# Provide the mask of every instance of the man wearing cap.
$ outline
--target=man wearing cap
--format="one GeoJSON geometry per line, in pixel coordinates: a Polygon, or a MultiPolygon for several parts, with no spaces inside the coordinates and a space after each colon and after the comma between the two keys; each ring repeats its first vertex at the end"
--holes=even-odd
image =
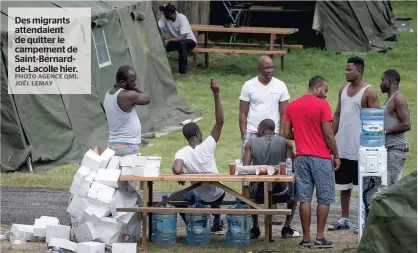
{"type": "Polygon", "coordinates": [[[178,51],[179,55],[179,71],[181,75],[185,77],[187,70],[187,59],[189,52],[193,50],[196,46],[197,41],[195,36],[192,31],[189,21],[185,15],[177,12],[175,6],[171,4],[163,4],[165,5],[159,6],[159,10],[163,12],[163,16],[158,22],[159,28],[165,28],[171,37],[171,38],[164,40],[164,44],[167,52],[178,51]]]}

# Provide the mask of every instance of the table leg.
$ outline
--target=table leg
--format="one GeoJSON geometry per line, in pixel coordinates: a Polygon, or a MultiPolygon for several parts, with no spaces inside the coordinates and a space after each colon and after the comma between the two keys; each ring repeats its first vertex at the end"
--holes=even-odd
{"type": "MultiPolygon", "coordinates": [[[[276,35],[275,34],[271,34],[270,39],[269,49],[271,52],[274,48],[274,40],[276,39],[276,35]]],[[[272,60],[274,56],[273,55],[269,55],[269,56],[272,60]]]]}
{"type": "MultiPolygon", "coordinates": [[[[265,228],[265,237],[264,239],[265,243],[265,247],[267,248],[269,243],[272,242],[272,216],[270,215],[265,215],[265,222],[264,220],[265,228]]],[[[270,209],[272,204],[272,183],[270,182],[264,182],[264,206],[266,209],[270,209]]]]}
{"type": "MultiPolygon", "coordinates": [[[[284,55],[282,55],[281,58],[281,70],[284,71],[284,55]]],[[[281,50],[284,50],[284,37],[281,37],[281,50]]]]}
{"type": "MultiPolygon", "coordinates": [[[[138,243],[138,252],[146,252],[148,251],[147,240],[147,221],[148,223],[147,217],[147,213],[146,212],[142,213],[142,249],[140,248],[138,243]]],[[[143,186],[143,196],[144,204],[147,205],[148,205],[149,199],[149,195],[148,193],[149,189],[146,185],[142,184],[143,186]]]]}
{"type": "MultiPolygon", "coordinates": [[[[204,39],[204,47],[207,48],[208,46],[208,32],[205,32],[204,39]]],[[[209,54],[207,53],[205,53],[205,67],[208,68],[209,64],[209,54]]]]}
{"type": "MultiPolygon", "coordinates": [[[[148,186],[148,199],[147,206],[150,207],[152,206],[153,202],[153,181],[149,181],[147,182],[148,186]]],[[[147,214],[149,215],[148,220],[149,218],[149,232],[148,230],[149,236],[149,241],[151,241],[152,231],[152,213],[147,214]]]]}

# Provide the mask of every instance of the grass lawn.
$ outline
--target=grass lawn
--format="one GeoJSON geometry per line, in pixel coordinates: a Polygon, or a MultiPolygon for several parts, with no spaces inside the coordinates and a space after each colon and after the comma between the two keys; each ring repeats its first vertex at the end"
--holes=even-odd
{"type": "MultiPolygon", "coordinates": [[[[241,144],[238,120],[239,96],[243,83],[256,75],[256,63],[259,56],[210,54],[211,69],[198,68],[196,73],[189,73],[189,79],[185,80],[181,79],[177,73],[176,54],[172,54],[171,61],[178,92],[185,97],[191,107],[202,109],[203,119],[199,123],[205,138],[209,133],[214,123],[214,103],[210,88],[210,78],[213,77],[221,86],[221,94],[224,112],[225,122],[221,137],[216,152],[216,158],[219,170],[223,172],[228,172],[228,163],[233,161],[239,157],[241,144]]],[[[365,59],[365,70],[364,79],[373,85],[378,92],[381,106],[387,98],[387,94],[381,94],[379,87],[381,75],[384,71],[390,68],[397,69],[401,75],[401,91],[405,93],[408,100],[412,123],[412,130],[407,133],[411,148],[405,167],[403,175],[407,175],[416,169],[417,138],[416,134],[417,124],[416,116],[417,72],[417,61],[416,6],[416,2],[392,2],[397,16],[414,18],[411,23],[414,32],[399,35],[399,40],[394,49],[386,53],[364,53],[358,54],[365,59]]],[[[323,75],[330,83],[328,99],[334,111],[337,104],[338,89],[345,81],[345,73],[346,59],[352,55],[336,54],[316,49],[304,49],[302,50],[293,50],[285,59],[285,72],[280,72],[280,57],[275,58],[276,71],[274,76],[284,81],[288,87],[292,100],[306,92],[308,80],[315,75],[323,75]]],[[[43,173],[30,174],[24,173],[2,174],[1,187],[45,187],[70,189],[72,178],[78,167],[73,165],[64,165],[43,173]]],[[[187,144],[180,131],[154,140],[150,146],[145,147],[141,150],[142,154],[162,156],[162,164],[163,172],[170,173],[174,155],[176,151],[187,144]]],[[[160,191],[171,191],[181,188],[177,183],[165,183],[155,183],[155,190],[160,191]]],[[[236,189],[240,189],[240,183],[230,183],[229,185],[236,189]]],[[[202,56],[199,56],[199,63],[203,64],[202,56]]]]}

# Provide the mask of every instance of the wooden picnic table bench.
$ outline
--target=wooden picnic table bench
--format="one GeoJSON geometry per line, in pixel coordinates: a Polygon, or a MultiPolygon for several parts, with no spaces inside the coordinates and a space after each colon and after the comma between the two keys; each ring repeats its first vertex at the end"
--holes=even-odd
{"type": "Polygon", "coordinates": [[[147,240],[147,226],[148,228],[148,238],[151,242],[152,226],[152,213],[196,213],[219,214],[254,214],[265,215],[265,236],[264,240],[266,248],[272,240],[272,215],[287,215],[291,214],[291,209],[271,209],[272,205],[272,183],[283,182],[294,182],[294,176],[276,175],[272,176],[264,175],[231,175],[224,173],[218,174],[185,174],[179,175],[167,174],[163,174],[157,177],[120,176],[120,181],[140,181],[143,185],[143,199],[144,207],[122,208],[117,208],[117,212],[133,212],[137,213],[137,218],[142,221],[142,248],[138,246],[138,250],[148,251],[147,240]],[[176,198],[184,194],[197,188],[202,185],[214,185],[222,189],[226,192],[241,200],[244,203],[248,205],[252,209],[240,209],[242,210],[223,208],[181,208],[162,208],[161,206],[166,203],[175,202],[176,198]],[[264,182],[264,207],[256,203],[252,200],[244,196],[220,182],[264,182]],[[173,194],[163,201],[157,202],[153,201],[153,181],[191,181],[196,182],[188,187],[173,194]]]}
{"type": "MultiPolygon", "coordinates": [[[[209,67],[209,53],[239,54],[253,54],[268,55],[272,58],[275,56],[281,56],[281,70],[284,71],[284,56],[288,54],[288,50],[289,46],[285,47],[284,40],[285,36],[298,32],[298,28],[285,28],[263,27],[227,27],[215,25],[194,25],[190,25],[197,39],[199,34],[204,33],[204,43],[198,43],[196,47],[192,52],[193,58],[193,71],[196,71],[197,61],[197,53],[205,53],[205,67],[209,67]],[[208,38],[208,32],[240,33],[261,34],[270,34],[270,39],[269,44],[259,43],[209,43],[208,38]],[[261,46],[265,50],[257,50],[245,49],[235,50],[231,49],[211,48],[209,47],[220,46],[225,46],[261,46]],[[275,44],[275,41],[279,36],[282,42],[279,44],[275,44]],[[279,50],[275,50],[274,47],[279,45],[279,50]]],[[[300,44],[292,48],[304,48],[300,44]]]]}

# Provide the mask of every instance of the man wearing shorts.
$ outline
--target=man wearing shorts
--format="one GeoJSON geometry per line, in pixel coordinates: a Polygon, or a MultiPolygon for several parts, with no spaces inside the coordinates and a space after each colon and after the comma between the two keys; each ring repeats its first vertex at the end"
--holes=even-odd
{"type": "Polygon", "coordinates": [[[352,57],[347,60],[346,71],[346,79],[348,83],[343,85],[339,91],[338,103],[334,115],[334,119],[332,124],[334,135],[336,133],[337,145],[341,160],[341,168],[335,174],[336,189],[340,190],[342,215],[340,219],[328,226],[329,230],[350,229],[349,211],[349,207],[351,195],[351,189],[358,191],[358,166],[360,142],[360,137],[362,130],[362,126],[360,112],[362,108],[380,108],[377,94],[375,89],[369,84],[362,80],[364,68],[364,60],[359,57],[352,57]]]}
{"type": "Polygon", "coordinates": [[[389,69],[383,73],[380,86],[382,93],[387,93],[389,99],[384,103],[385,123],[384,121],[386,137],[387,159],[387,182],[389,187],[400,180],[409,149],[408,141],[405,136],[405,132],[409,131],[411,128],[410,115],[407,102],[405,96],[401,93],[399,87],[400,79],[400,75],[395,69],[389,69]]]}
{"type": "MultiPolygon", "coordinates": [[[[239,124],[242,141],[241,152],[241,161],[244,153],[244,147],[248,140],[257,138],[257,127],[261,121],[268,118],[273,120],[275,124],[275,132],[277,135],[282,128],[283,116],[290,98],[287,87],[284,82],[274,77],[273,78],[274,66],[272,59],[267,56],[260,56],[257,67],[258,76],[246,81],[241,90],[239,112],[239,124]]],[[[242,194],[248,197],[248,182],[242,182],[242,194]]]]}
{"type": "MultiPolygon", "coordinates": [[[[243,165],[249,165],[252,163],[254,165],[277,165],[282,162],[285,162],[287,158],[291,158],[293,161],[294,155],[293,148],[291,143],[281,136],[275,135],[275,124],[273,120],[269,119],[262,120],[258,127],[258,138],[251,140],[249,140],[245,146],[243,161],[243,165]]],[[[287,207],[292,210],[291,214],[286,216],[286,220],[281,232],[282,238],[297,237],[301,235],[291,227],[291,224],[297,204],[292,197],[292,184],[286,183],[273,183],[272,196],[272,204],[283,203],[287,203],[287,207]]],[[[250,182],[249,187],[249,191],[251,199],[254,199],[257,204],[264,204],[264,182],[250,182]]],[[[253,225],[251,229],[251,239],[257,239],[260,235],[260,230],[258,224],[258,215],[252,215],[253,225]]]]}
{"type": "Polygon", "coordinates": [[[308,93],[300,97],[289,103],[285,114],[283,128],[283,136],[288,139],[294,139],[296,147],[296,155],[294,168],[295,172],[295,195],[296,201],[300,203],[299,209],[303,232],[303,239],[299,245],[303,247],[311,247],[310,232],[311,210],[311,205],[314,185],[316,187],[317,207],[317,232],[314,245],[318,247],[332,247],[333,243],[325,238],[324,233],[325,226],[329,210],[329,205],[335,201],[335,195],[334,174],[332,157],[330,151],[334,157],[334,163],[336,171],[339,168],[340,162],[331,123],[333,119],[331,109],[326,99],[328,88],[328,84],[326,80],[319,76],[315,76],[309,82],[309,86],[308,93]]]}

